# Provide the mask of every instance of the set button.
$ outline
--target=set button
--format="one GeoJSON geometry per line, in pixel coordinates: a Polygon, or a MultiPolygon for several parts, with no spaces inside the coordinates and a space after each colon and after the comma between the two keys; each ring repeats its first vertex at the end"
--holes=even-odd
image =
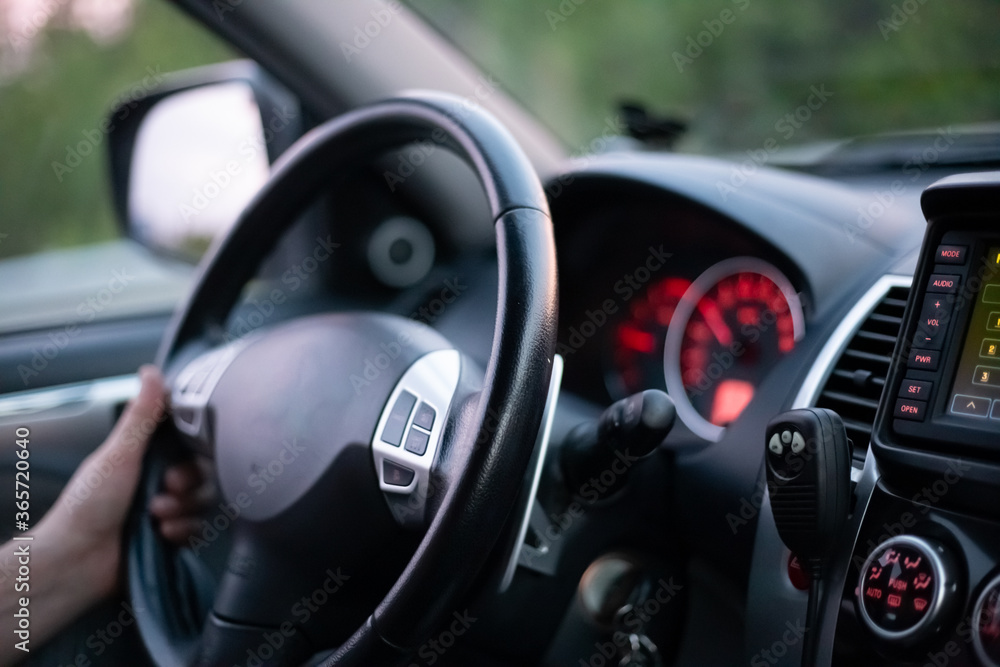
{"type": "Polygon", "coordinates": [[[904,379],[900,388],[899,393],[899,398],[907,398],[917,400],[929,400],[929,396],[933,387],[933,383],[928,381],[924,381],[904,379]]]}

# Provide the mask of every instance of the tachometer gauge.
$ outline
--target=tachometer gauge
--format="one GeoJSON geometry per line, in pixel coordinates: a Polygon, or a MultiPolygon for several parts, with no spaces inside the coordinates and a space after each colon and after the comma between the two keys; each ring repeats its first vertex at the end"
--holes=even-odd
{"type": "Polygon", "coordinates": [[[759,384],[771,367],[792,350],[804,334],[803,312],[798,295],[789,280],[774,266],[757,258],[740,257],[723,261],[708,269],[692,283],[677,305],[667,331],[664,349],[664,373],[668,392],[675,403],[678,415],[695,434],[712,442],[721,439],[727,425],[736,419],[752,399],[759,384]]]}
{"type": "Polygon", "coordinates": [[[637,295],[628,306],[628,317],[618,323],[614,333],[613,357],[614,373],[609,373],[607,379],[608,388],[614,398],[621,398],[646,389],[655,388],[664,389],[662,352],[668,326],[674,314],[674,310],[692,283],[688,279],[677,277],[669,277],[654,283],[643,293],[637,295]]]}

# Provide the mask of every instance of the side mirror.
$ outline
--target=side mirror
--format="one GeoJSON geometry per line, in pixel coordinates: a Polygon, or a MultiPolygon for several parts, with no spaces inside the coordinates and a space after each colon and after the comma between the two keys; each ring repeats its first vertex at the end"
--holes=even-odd
{"type": "Polygon", "coordinates": [[[268,178],[271,162],[301,135],[303,125],[299,102],[251,61],[240,61],[172,74],[163,85],[140,98],[127,99],[111,111],[109,139],[111,178],[115,208],[126,235],[156,252],[196,263],[215,237],[225,232],[268,178]]]}

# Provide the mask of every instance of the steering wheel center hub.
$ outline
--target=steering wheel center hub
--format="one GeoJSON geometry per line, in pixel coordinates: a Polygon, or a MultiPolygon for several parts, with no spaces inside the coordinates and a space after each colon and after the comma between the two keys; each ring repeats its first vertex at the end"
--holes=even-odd
{"type": "Polygon", "coordinates": [[[332,314],[301,319],[271,331],[245,346],[232,360],[217,383],[209,401],[220,487],[227,501],[242,508],[244,520],[265,521],[287,512],[305,497],[350,446],[367,448],[386,401],[408,366],[430,351],[449,348],[446,341],[424,325],[399,317],[371,314],[332,314]]]}

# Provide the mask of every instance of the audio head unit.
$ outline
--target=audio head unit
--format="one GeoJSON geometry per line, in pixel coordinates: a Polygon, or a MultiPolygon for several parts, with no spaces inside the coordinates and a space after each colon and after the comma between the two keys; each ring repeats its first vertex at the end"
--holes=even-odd
{"type": "Polygon", "coordinates": [[[884,388],[871,444],[878,457],[912,466],[933,463],[935,454],[950,458],[965,456],[1000,462],[1000,172],[950,177],[937,182],[924,191],[921,202],[928,224],[901,330],[884,388]]]}

